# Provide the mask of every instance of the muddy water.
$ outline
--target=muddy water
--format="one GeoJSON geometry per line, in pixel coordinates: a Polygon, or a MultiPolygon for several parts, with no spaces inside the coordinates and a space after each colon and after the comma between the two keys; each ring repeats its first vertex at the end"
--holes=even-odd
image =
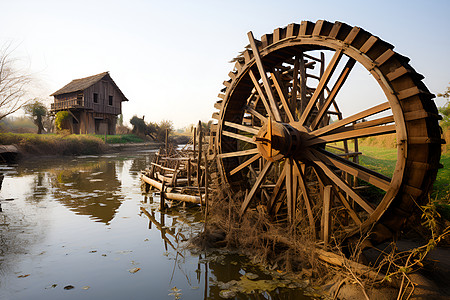
{"type": "Polygon", "coordinates": [[[197,209],[180,207],[171,209],[164,214],[159,211],[159,199],[157,194],[141,195],[139,171],[148,166],[153,152],[140,152],[132,155],[124,154],[70,158],[41,158],[31,161],[25,161],[16,166],[0,166],[0,171],[4,176],[0,192],[0,202],[3,210],[0,214],[0,299],[221,299],[225,298],[242,299],[309,299],[303,295],[314,291],[302,288],[305,282],[292,282],[276,271],[268,272],[250,263],[246,257],[230,252],[203,253],[186,247],[188,239],[202,229],[202,216],[197,209]]]}

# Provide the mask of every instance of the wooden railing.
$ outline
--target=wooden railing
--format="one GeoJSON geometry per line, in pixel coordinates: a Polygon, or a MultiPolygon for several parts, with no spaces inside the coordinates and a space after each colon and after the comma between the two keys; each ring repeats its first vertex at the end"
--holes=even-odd
{"type": "Polygon", "coordinates": [[[84,100],[82,99],[72,99],[70,100],[58,101],[54,103],[51,104],[51,109],[52,111],[59,110],[63,110],[73,108],[79,108],[84,107],[84,100]]]}
{"type": "Polygon", "coordinates": [[[51,104],[51,111],[57,111],[69,109],[74,108],[79,108],[90,109],[94,110],[94,112],[110,114],[116,114],[116,115],[121,113],[120,108],[121,107],[117,107],[106,105],[97,104],[97,103],[86,102],[82,99],[73,99],[69,100],[59,101],[51,104]]]}

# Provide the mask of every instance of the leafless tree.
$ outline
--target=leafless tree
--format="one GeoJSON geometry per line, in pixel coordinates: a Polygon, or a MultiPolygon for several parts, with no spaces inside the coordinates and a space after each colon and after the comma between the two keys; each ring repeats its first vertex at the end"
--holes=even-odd
{"type": "Polygon", "coordinates": [[[18,59],[14,58],[12,54],[14,53],[11,43],[6,43],[0,46],[0,120],[9,115],[19,110],[27,101],[27,93],[32,81],[32,76],[25,71],[19,68],[18,63],[19,63],[18,59]]]}

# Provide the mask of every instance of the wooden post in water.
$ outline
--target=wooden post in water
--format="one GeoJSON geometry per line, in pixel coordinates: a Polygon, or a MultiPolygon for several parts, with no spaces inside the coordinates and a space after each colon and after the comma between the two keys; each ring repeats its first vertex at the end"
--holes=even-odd
{"type": "Polygon", "coordinates": [[[162,212],[165,208],[165,184],[166,184],[164,180],[163,179],[162,184],[160,192],[160,209],[162,212]]]}
{"type": "Polygon", "coordinates": [[[196,135],[197,135],[196,131],[196,127],[194,127],[193,130],[193,156],[195,160],[196,152],[196,135]]]}
{"type": "MultiPolygon", "coordinates": [[[[201,189],[201,170],[202,150],[202,138],[201,121],[199,121],[198,126],[198,132],[199,136],[198,145],[198,150],[197,169],[197,182],[199,194],[200,198],[202,198],[201,189]]],[[[203,206],[202,202],[204,201],[201,201],[201,206],[203,206]]]]}
{"type": "Polygon", "coordinates": [[[205,177],[204,175],[205,183],[205,193],[204,197],[205,205],[205,218],[204,227],[204,231],[205,233],[207,229],[208,211],[209,206],[208,201],[208,190],[209,186],[208,177],[208,167],[207,150],[204,154],[205,166],[205,177]]]}

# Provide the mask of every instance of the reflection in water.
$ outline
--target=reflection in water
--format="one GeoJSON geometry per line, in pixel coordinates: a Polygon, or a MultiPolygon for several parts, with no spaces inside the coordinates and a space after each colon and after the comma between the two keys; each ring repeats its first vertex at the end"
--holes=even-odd
{"type": "Polygon", "coordinates": [[[0,199],[11,198],[11,202],[3,202],[4,208],[0,216],[7,216],[11,223],[0,230],[7,229],[13,242],[3,249],[0,241],[0,299],[179,299],[221,299],[225,296],[235,299],[302,299],[303,292],[297,285],[258,268],[242,256],[225,252],[206,253],[187,247],[189,238],[203,230],[203,214],[198,208],[173,207],[165,212],[160,212],[158,194],[142,195],[140,188],[139,171],[148,166],[151,160],[148,153],[137,155],[120,155],[55,159],[38,159],[26,162],[9,169],[2,169],[5,175],[0,195],[0,199]],[[63,289],[67,285],[75,286],[70,290],[63,289]],[[134,273],[129,271],[140,269],[134,273]]]}
{"type": "Polygon", "coordinates": [[[50,171],[53,188],[52,193],[54,198],[64,205],[68,207],[77,214],[87,215],[96,221],[108,224],[113,219],[116,212],[122,203],[123,197],[119,192],[121,183],[117,178],[115,162],[105,161],[99,161],[98,163],[91,165],[60,170],[54,170],[50,171]]]}

